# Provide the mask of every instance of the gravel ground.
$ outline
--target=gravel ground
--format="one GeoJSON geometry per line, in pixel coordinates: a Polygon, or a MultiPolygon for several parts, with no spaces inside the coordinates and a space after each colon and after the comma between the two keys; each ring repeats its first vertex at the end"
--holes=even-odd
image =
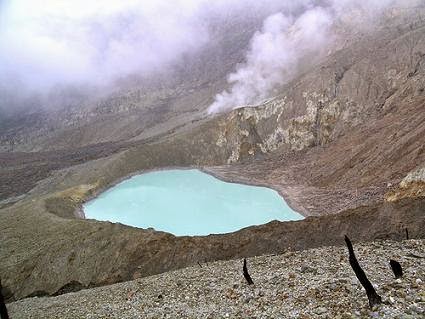
{"type": "Polygon", "coordinates": [[[287,251],[280,255],[255,257],[248,259],[248,269],[254,282],[252,286],[247,285],[242,275],[242,260],[223,261],[195,266],[133,281],[66,294],[57,297],[31,298],[8,304],[10,315],[12,319],[25,318],[304,318],[425,318],[425,240],[411,240],[402,242],[382,241],[364,244],[353,244],[358,260],[383,299],[383,304],[375,309],[369,309],[367,297],[348,263],[348,253],[346,247],[327,247],[297,252],[287,251]],[[395,279],[389,266],[389,259],[399,260],[403,267],[404,275],[402,279],[395,279]]]}

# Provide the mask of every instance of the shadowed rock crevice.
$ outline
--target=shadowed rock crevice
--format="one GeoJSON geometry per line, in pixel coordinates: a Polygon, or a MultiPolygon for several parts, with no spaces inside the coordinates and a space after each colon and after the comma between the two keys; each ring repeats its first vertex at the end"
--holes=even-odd
{"type": "Polygon", "coordinates": [[[51,295],[55,296],[72,292],[75,292],[80,290],[90,288],[95,286],[91,285],[84,285],[77,281],[72,281],[63,286],[57,291],[53,294],[51,295]]]}

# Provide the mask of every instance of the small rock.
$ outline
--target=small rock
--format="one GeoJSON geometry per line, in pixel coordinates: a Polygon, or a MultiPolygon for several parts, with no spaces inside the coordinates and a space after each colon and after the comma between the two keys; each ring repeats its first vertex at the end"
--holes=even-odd
{"type": "Polygon", "coordinates": [[[335,283],[330,283],[328,287],[331,289],[329,290],[335,290],[337,288],[337,284],[335,283]]]}
{"type": "Polygon", "coordinates": [[[300,270],[301,273],[315,273],[316,271],[315,269],[309,266],[305,265],[303,265],[300,270]]]}
{"type": "Polygon", "coordinates": [[[412,313],[421,314],[425,311],[419,307],[417,306],[419,305],[413,304],[409,306],[409,311],[412,313]]]}
{"type": "Polygon", "coordinates": [[[264,292],[260,289],[256,289],[255,292],[256,295],[260,297],[263,297],[264,296],[264,292]]]}
{"type": "Polygon", "coordinates": [[[315,314],[320,315],[328,312],[327,308],[323,307],[318,307],[320,308],[316,308],[314,312],[315,314]]]}
{"type": "Polygon", "coordinates": [[[403,290],[398,290],[397,293],[398,296],[402,298],[406,298],[407,295],[406,294],[403,290]]]}

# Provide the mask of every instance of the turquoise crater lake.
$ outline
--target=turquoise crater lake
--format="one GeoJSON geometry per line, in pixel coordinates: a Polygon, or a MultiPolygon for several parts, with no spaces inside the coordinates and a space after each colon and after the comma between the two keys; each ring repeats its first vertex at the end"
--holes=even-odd
{"type": "Polygon", "coordinates": [[[202,235],[226,233],[233,232],[248,226],[264,224],[273,220],[286,221],[303,219],[302,215],[292,210],[275,190],[267,188],[224,182],[212,176],[197,170],[168,170],[151,172],[135,176],[118,184],[87,203],[83,207],[86,218],[120,223],[141,228],[150,228],[171,233],[175,235],[202,235]]]}

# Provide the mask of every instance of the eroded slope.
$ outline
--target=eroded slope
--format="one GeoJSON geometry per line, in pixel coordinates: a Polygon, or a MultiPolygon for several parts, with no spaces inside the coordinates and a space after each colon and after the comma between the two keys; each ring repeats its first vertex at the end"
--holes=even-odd
{"type": "MultiPolygon", "coordinates": [[[[148,138],[136,134],[129,140],[47,152],[2,154],[0,173],[3,199],[10,199],[1,211],[0,238],[0,276],[11,300],[31,295],[53,294],[84,287],[97,286],[149,275],[194,264],[200,261],[232,258],[278,252],[288,247],[298,249],[340,243],[342,236],[348,232],[357,240],[372,240],[378,238],[403,239],[407,227],[411,237],[425,237],[424,200],[420,192],[415,192],[388,202],[383,198],[398,192],[398,182],[425,162],[424,61],[425,53],[424,24],[419,11],[413,23],[401,19],[395,26],[380,30],[379,36],[362,38],[358,42],[331,55],[323,63],[302,75],[283,88],[279,96],[256,108],[245,108],[214,117],[184,119],[181,127],[174,129],[167,125],[148,138]],[[222,236],[176,238],[172,235],[107,223],[77,219],[75,214],[82,202],[125,177],[144,170],[180,166],[198,166],[222,178],[274,187],[298,210],[305,215],[325,215],[291,223],[273,223],[222,236]]],[[[59,139],[62,146],[82,138],[78,133],[69,140],[59,139]]]]}

